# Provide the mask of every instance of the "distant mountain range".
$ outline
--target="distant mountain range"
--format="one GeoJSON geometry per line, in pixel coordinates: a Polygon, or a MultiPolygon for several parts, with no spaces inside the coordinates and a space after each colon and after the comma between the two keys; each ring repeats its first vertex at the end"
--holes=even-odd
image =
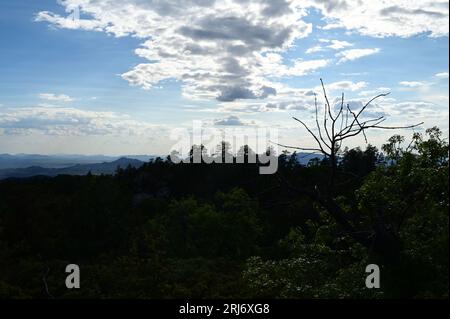
{"type": "Polygon", "coordinates": [[[106,174],[114,174],[114,173],[118,167],[123,168],[130,166],[138,168],[142,166],[145,162],[140,160],[123,157],[111,162],[96,163],[88,164],[77,164],[72,166],[61,168],[51,168],[38,166],[34,166],[23,168],[14,168],[0,169],[0,179],[11,178],[23,178],[40,175],[45,176],[70,175],[85,175],[90,172],[95,175],[106,174]]]}
{"type": "Polygon", "coordinates": [[[131,155],[115,156],[93,155],[49,155],[27,154],[17,154],[13,155],[7,154],[0,154],[0,169],[5,169],[26,168],[34,166],[38,166],[44,168],[64,168],[77,165],[78,164],[92,164],[116,161],[121,158],[126,158],[139,160],[145,162],[149,161],[151,158],[155,158],[157,156],[145,155],[131,155]]]}
{"type": "Polygon", "coordinates": [[[299,152],[301,153],[296,153],[296,157],[297,161],[298,162],[303,165],[307,165],[308,164],[310,160],[316,159],[321,160],[324,158],[324,155],[320,154],[312,153],[307,153],[299,152]]]}
{"type": "Polygon", "coordinates": [[[74,175],[86,175],[89,171],[93,174],[112,174],[116,171],[117,167],[125,168],[129,165],[135,167],[139,167],[157,156],[145,155],[128,155],[120,157],[97,155],[53,155],[21,154],[13,155],[7,154],[0,154],[0,179],[10,178],[8,177],[24,178],[38,175],[51,176],[56,176],[61,174],[74,175]]]}
{"type": "MultiPolygon", "coordinates": [[[[121,157],[98,155],[53,155],[21,154],[14,155],[6,154],[0,154],[0,179],[13,178],[24,178],[41,175],[46,176],[69,175],[85,175],[89,172],[95,175],[104,174],[112,174],[116,171],[117,167],[125,168],[130,165],[137,168],[142,166],[146,162],[157,157],[149,155],[129,155],[121,157]]],[[[307,165],[310,160],[315,158],[322,159],[322,155],[307,153],[297,153],[297,161],[303,165],[307,165]]]]}

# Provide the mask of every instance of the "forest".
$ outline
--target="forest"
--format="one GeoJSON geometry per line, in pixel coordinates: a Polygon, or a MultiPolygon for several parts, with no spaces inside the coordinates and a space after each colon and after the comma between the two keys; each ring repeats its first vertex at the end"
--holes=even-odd
{"type": "MultiPolygon", "coordinates": [[[[448,175],[448,143],[438,128],[434,127],[410,136],[394,135],[379,149],[369,144],[364,148],[344,149],[339,154],[334,168],[328,157],[309,161],[307,165],[300,164],[296,153],[286,151],[278,157],[278,172],[272,175],[259,175],[259,163],[223,164],[175,164],[167,158],[152,159],[140,168],[118,168],[115,175],[60,176],[4,180],[0,182],[0,298],[24,299],[33,298],[129,298],[152,299],[195,298],[274,298],[283,299],[342,298],[448,298],[448,175]],[[76,263],[81,268],[81,289],[67,289],[65,266],[76,263]],[[367,289],[365,285],[367,264],[379,264],[381,275],[381,289],[367,289]]],[[[250,149],[244,146],[244,156],[250,149]]]]}

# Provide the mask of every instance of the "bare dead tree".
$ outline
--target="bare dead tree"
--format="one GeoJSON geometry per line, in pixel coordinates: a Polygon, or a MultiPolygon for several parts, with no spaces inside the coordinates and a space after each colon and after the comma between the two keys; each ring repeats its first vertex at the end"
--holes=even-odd
{"type": "Polygon", "coordinates": [[[389,130],[413,128],[422,125],[423,122],[417,124],[405,126],[385,126],[379,125],[386,120],[385,115],[375,118],[362,121],[361,117],[366,109],[370,105],[379,98],[388,96],[390,93],[379,94],[371,99],[357,112],[353,111],[349,104],[344,104],[344,92],[340,100],[340,106],[338,112],[333,111],[322,79],[320,79],[325,101],[324,108],[322,126],[319,121],[319,109],[317,99],[317,95],[315,95],[315,113],[316,133],[303,121],[295,117],[292,118],[301,124],[316,142],[317,146],[309,148],[285,145],[276,143],[279,146],[297,150],[317,152],[330,159],[331,174],[330,175],[330,188],[333,189],[334,185],[337,167],[338,153],[341,149],[343,142],[348,139],[363,134],[366,143],[368,142],[367,138],[366,131],[370,129],[378,129],[389,130]]]}
{"type": "Polygon", "coordinates": [[[340,151],[344,141],[362,134],[367,144],[367,138],[366,131],[374,129],[391,130],[413,128],[422,125],[423,122],[417,124],[404,126],[386,126],[380,125],[386,120],[385,116],[369,119],[362,120],[363,113],[373,102],[380,98],[388,96],[390,93],[379,94],[371,99],[358,111],[353,111],[349,103],[345,104],[344,94],[340,97],[339,107],[337,111],[332,106],[328,97],[325,86],[322,79],[320,79],[322,89],[325,101],[322,117],[319,113],[319,109],[316,94],[314,99],[315,111],[315,120],[316,128],[312,129],[303,121],[295,117],[292,118],[301,124],[315,141],[317,147],[301,147],[285,145],[276,143],[276,145],[287,148],[318,153],[323,154],[330,162],[330,168],[329,189],[325,194],[317,189],[313,191],[302,188],[298,188],[291,185],[285,180],[282,182],[293,189],[312,198],[328,211],[333,218],[341,225],[342,228],[356,240],[367,247],[382,252],[386,245],[392,245],[392,242],[386,238],[388,232],[382,217],[376,226],[375,234],[364,235],[364,232],[356,231],[354,227],[344,211],[333,198],[337,171],[338,153],[340,151]],[[377,243],[383,243],[383,247],[372,247],[377,243]],[[384,238],[376,238],[378,234],[384,238]]]}

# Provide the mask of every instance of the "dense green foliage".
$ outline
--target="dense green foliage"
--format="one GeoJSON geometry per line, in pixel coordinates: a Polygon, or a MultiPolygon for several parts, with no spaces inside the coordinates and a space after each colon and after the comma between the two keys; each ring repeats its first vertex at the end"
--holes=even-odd
{"type": "Polygon", "coordinates": [[[436,128],[427,131],[426,137],[416,133],[408,147],[402,147],[404,138],[395,135],[383,148],[383,156],[376,148],[369,145],[366,150],[356,149],[344,151],[340,162],[333,199],[342,209],[354,228],[375,242],[388,237],[377,236],[380,222],[396,239],[391,251],[379,252],[363,245],[344,229],[320,203],[288,186],[292,185],[325,193],[330,169],[327,160],[311,162],[308,166],[299,165],[291,156],[285,154],[279,157],[279,172],[275,175],[258,175],[258,164],[178,164],[160,159],[151,162],[138,169],[120,169],[115,176],[59,176],[54,178],[38,177],[21,180],[7,180],[0,183],[0,298],[188,298],[246,298],[257,297],[280,298],[335,298],[448,297],[448,146],[436,128]],[[365,266],[370,263],[379,263],[382,272],[381,289],[368,290],[365,286],[365,266]],[[71,263],[79,264],[81,269],[81,289],[68,290],[65,286],[65,266],[71,263]]]}

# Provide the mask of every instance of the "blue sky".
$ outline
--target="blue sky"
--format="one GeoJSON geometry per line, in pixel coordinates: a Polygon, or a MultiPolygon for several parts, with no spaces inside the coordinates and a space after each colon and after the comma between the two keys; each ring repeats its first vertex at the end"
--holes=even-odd
{"type": "MultiPolygon", "coordinates": [[[[220,2],[193,0],[183,2],[142,0],[108,1],[5,0],[0,2],[0,147],[2,153],[166,154],[171,146],[170,131],[175,128],[190,127],[193,120],[201,120],[213,126],[228,122],[234,126],[278,127],[281,133],[280,140],[293,145],[308,145],[312,143],[290,117],[295,116],[311,121],[313,100],[309,92],[319,92],[319,79],[323,77],[330,95],[339,97],[342,91],[354,105],[384,91],[392,92],[389,97],[373,106],[373,110],[385,114],[390,124],[426,122],[424,127],[439,125],[448,137],[448,2],[434,1],[390,1],[388,5],[380,1],[365,1],[359,7],[354,0],[340,1],[249,1],[244,3],[230,0],[220,2]],[[80,19],[72,17],[73,12],[80,12],[80,19]]],[[[392,133],[376,132],[369,136],[372,143],[379,145],[392,133]]],[[[364,145],[360,139],[355,139],[348,146],[364,145]]]]}

